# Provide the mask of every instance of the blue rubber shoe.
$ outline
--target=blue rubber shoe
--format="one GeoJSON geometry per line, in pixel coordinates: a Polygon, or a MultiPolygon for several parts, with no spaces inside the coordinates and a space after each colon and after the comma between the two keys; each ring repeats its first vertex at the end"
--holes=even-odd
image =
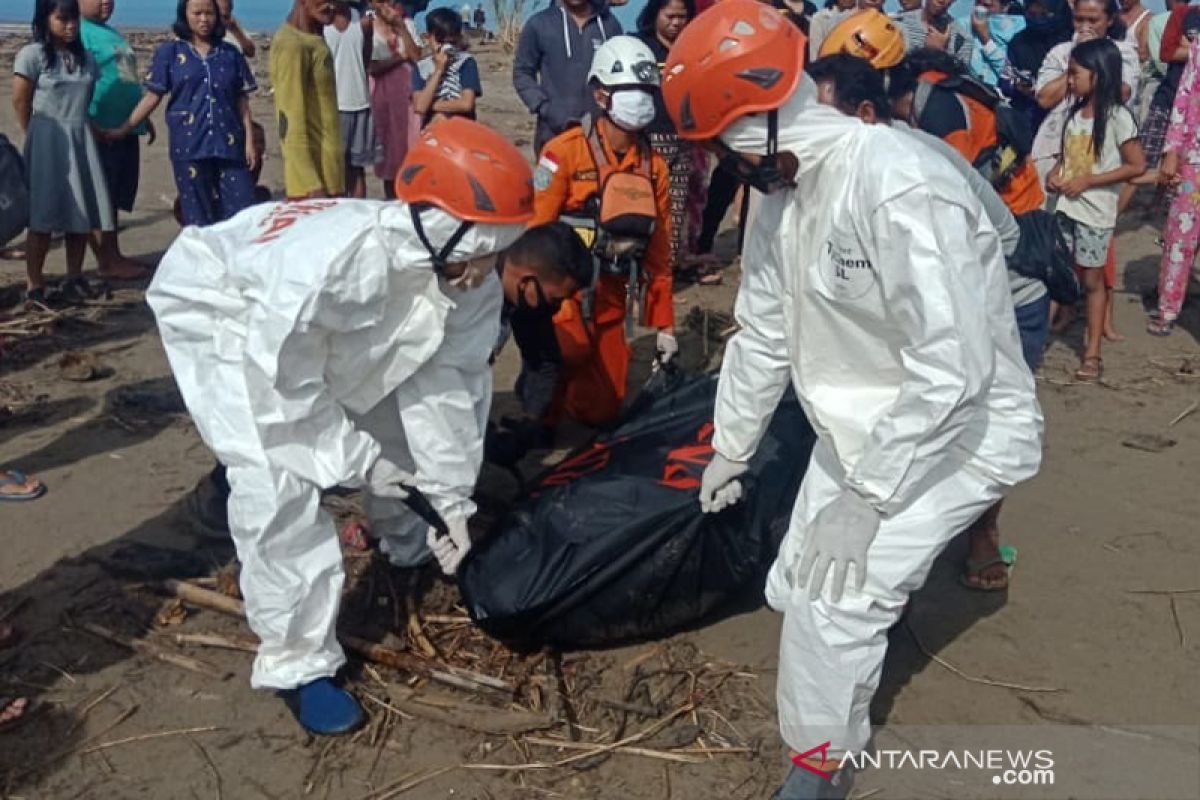
{"type": "Polygon", "coordinates": [[[311,733],[318,735],[341,735],[354,731],[365,721],[365,715],[358,701],[347,691],[335,685],[330,678],[319,678],[294,690],[282,691],[280,695],[301,726],[311,733]]]}

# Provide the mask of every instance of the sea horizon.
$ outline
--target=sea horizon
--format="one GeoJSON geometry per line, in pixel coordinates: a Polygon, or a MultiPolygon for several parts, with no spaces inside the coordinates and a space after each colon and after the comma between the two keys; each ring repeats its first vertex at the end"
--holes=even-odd
{"type": "MultiPolygon", "coordinates": [[[[111,22],[116,28],[134,31],[150,31],[169,28],[174,19],[174,4],[167,0],[116,0],[116,8],[111,22]]],[[[235,0],[234,15],[248,32],[271,34],[284,21],[292,6],[291,0],[235,0]]],[[[0,27],[6,33],[20,33],[20,25],[27,31],[34,8],[34,0],[6,0],[0,12],[0,27]]],[[[629,0],[628,4],[611,9],[627,32],[635,30],[637,15],[645,5],[645,0],[629,0]]],[[[465,2],[475,8],[480,0],[431,0],[430,9],[443,7],[460,8],[465,2]]],[[[955,0],[951,12],[957,18],[965,18],[970,12],[972,0],[955,0]]],[[[483,5],[487,15],[487,28],[494,30],[495,10],[490,0],[484,0],[483,5]]],[[[554,0],[531,0],[528,11],[531,14],[544,8],[554,0]]],[[[887,0],[886,9],[892,12],[899,9],[898,0],[887,0]]],[[[418,25],[423,29],[423,13],[417,16],[418,25]]]]}

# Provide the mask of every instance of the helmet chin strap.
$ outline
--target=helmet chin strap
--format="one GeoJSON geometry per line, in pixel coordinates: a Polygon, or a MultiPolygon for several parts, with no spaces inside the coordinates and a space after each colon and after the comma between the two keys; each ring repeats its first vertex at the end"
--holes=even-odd
{"type": "Polygon", "coordinates": [[[766,152],[757,163],[752,163],[744,156],[733,150],[720,139],[715,140],[720,154],[720,164],[729,172],[758,191],[768,194],[793,185],[792,177],[784,174],[780,167],[778,155],[778,111],[772,110],[767,113],[767,133],[766,152]]]}
{"type": "Polygon", "coordinates": [[[422,223],[421,216],[423,212],[432,207],[428,205],[409,205],[410,215],[417,235],[419,239],[430,254],[435,272],[443,276],[449,263],[448,260],[454,249],[475,224],[469,221],[461,221],[458,227],[441,249],[436,249],[429,239],[422,223]]]}

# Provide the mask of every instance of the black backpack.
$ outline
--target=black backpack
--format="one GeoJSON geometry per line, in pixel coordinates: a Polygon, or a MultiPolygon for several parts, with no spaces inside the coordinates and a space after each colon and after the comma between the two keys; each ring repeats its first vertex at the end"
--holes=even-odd
{"type": "Polygon", "coordinates": [[[0,133],[0,246],[3,246],[23,232],[28,224],[30,210],[29,203],[29,195],[24,162],[21,154],[4,135],[0,133]]]}
{"type": "Polygon", "coordinates": [[[1083,292],[1074,268],[1072,255],[1067,246],[1054,216],[1048,212],[1039,209],[1015,216],[1021,232],[1017,247],[1007,261],[1008,266],[1020,275],[1042,281],[1046,286],[1052,300],[1062,305],[1073,305],[1082,298],[1083,292]]]}

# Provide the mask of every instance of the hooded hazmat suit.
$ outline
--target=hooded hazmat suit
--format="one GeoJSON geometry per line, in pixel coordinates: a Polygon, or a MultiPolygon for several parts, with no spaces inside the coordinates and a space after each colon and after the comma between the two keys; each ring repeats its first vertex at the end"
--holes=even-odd
{"type": "MultiPolygon", "coordinates": [[[[203,439],[226,467],[230,486],[229,522],[242,567],[241,579],[249,624],[262,641],[250,681],[255,688],[290,689],[335,673],[346,660],[334,634],[344,576],[340,546],[331,519],[320,509],[320,490],[338,485],[361,487],[380,454],[416,475],[416,483],[444,518],[469,517],[475,510],[470,498],[482,460],[482,440],[491,398],[490,352],[498,333],[502,295],[498,279],[490,269],[473,289],[450,285],[435,274],[429,252],[417,237],[408,206],[398,201],[314,200],[256,206],[227,221],[207,228],[186,227],[164,257],[147,292],[179,388],[203,439]]],[[[397,501],[367,496],[367,510],[391,560],[410,566],[427,559],[426,526],[397,501]]],[[[455,247],[447,262],[464,262],[500,251],[518,237],[522,226],[475,224],[455,247]]],[[[435,248],[451,238],[460,221],[432,207],[420,216],[427,236],[435,248]]]]}
{"type": "MultiPolygon", "coordinates": [[[[783,614],[777,697],[782,736],[791,748],[802,753],[829,741],[831,753],[862,748],[869,738],[868,708],[880,676],[889,630],[945,545],[1014,485],[1034,475],[1040,463],[1042,420],[1031,375],[1022,358],[1000,239],[962,177],[925,146],[886,126],[869,126],[830,107],[817,105],[814,84],[806,76],[779,113],[779,150],[794,153],[800,164],[794,189],[756,197],[735,313],[741,328],[726,350],[716,402],[714,450],[733,462],[751,457],[789,380],[820,437],[767,587],[768,602],[783,614]],[[883,518],[869,551],[865,588],[834,601],[829,590],[812,602],[793,574],[813,519],[848,488],[867,501],[883,518]]],[[[738,118],[720,137],[734,151],[764,153],[767,136],[766,114],[738,118]]]]}

